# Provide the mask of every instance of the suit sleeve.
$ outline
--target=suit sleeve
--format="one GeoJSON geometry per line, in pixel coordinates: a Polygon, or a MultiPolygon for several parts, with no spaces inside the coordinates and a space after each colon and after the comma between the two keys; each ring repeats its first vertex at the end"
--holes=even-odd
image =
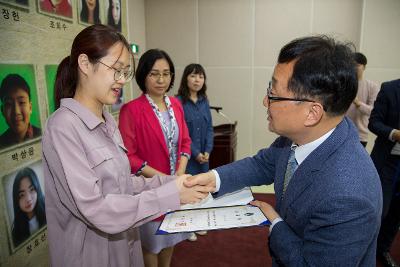
{"type": "Polygon", "coordinates": [[[377,96],[369,121],[368,127],[370,131],[380,137],[385,139],[389,139],[389,135],[393,129],[393,127],[388,126],[386,121],[389,113],[391,99],[389,97],[387,93],[387,88],[385,87],[386,83],[382,83],[382,87],[377,96]]]}
{"type": "Polygon", "coordinates": [[[245,158],[241,160],[216,168],[221,180],[221,184],[219,192],[217,194],[218,196],[241,189],[248,186],[268,185],[274,183],[275,165],[275,158],[274,154],[277,153],[274,148],[269,147],[261,150],[254,156],[245,158]]]}
{"type": "Polygon", "coordinates": [[[371,238],[376,238],[375,234],[379,225],[377,218],[375,209],[368,199],[349,196],[339,196],[335,198],[328,198],[321,203],[317,203],[312,215],[308,219],[309,223],[301,237],[284,221],[277,223],[274,227],[269,237],[269,243],[271,254],[280,262],[285,266],[359,266],[360,263],[371,242],[371,238]]]}
{"type": "Polygon", "coordinates": [[[119,127],[124,144],[128,151],[127,155],[130,163],[132,173],[137,173],[143,165],[145,161],[137,155],[138,147],[138,143],[136,138],[135,127],[135,114],[133,114],[128,103],[121,108],[119,116],[119,127]]]}
{"type": "Polygon", "coordinates": [[[210,154],[213,148],[213,139],[214,135],[212,123],[212,118],[210,109],[208,101],[206,103],[206,109],[208,121],[207,129],[206,140],[205,152],[209,153],[210,154]]]}

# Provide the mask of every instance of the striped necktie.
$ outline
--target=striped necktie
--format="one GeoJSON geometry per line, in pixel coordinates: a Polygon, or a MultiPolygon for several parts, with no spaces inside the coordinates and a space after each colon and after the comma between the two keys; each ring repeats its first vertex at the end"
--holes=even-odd
{"type": "Polygon", "coordinates": [[[284,194],[290,181],[294,173],[298,166],[298,164],[295,157],[295,149],[298,147],[296,146],[292,146],[291,149],[289,158],[286,171],[285,173],[284,182],[283,192],[284,194]]]}

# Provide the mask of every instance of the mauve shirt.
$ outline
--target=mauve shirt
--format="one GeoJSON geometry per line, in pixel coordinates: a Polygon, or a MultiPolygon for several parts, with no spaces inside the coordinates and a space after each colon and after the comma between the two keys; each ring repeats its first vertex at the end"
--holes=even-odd
{"type": "Polygon", "coordinates": [[[62,99],[60,108],[48,119],[42,141],[46,211],[51,266],[144,266],[143,261],[139,233],[137,227],[162,215],[170,209],[180,208],[179,193],[173,176],[162,177],[158,176],[151,179],[131,175],[130,166],[119,130],[112,116],[103,110],[104,123],[75,99],[62,99]]]}

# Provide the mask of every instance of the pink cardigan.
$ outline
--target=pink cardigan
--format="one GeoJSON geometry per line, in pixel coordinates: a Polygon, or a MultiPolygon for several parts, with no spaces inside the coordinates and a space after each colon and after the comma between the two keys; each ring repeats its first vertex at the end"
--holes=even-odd
{"type": "MultiPolygon", "coordinates": [[[[170,167],[167,146],[161,126],[149,103],[143,93],[141,96],[123,105],[120,111],[119,120],[119,128],[125,145],[128,150],[127,155],[129,159],[132,173],[136,173],[146,160],[147,165],[166,174],[170,174],[170,167]]],[[[172,107],[179,127],[178,150],[178,163],[182,153],[186,153],[190,155],[191,151],[190,147],[191,141],[184,117],[184,112],[180,102],[174,97],[170,97],[172,107]]],[[[176,168],[180,167],[177,163],[176,168]]]]}

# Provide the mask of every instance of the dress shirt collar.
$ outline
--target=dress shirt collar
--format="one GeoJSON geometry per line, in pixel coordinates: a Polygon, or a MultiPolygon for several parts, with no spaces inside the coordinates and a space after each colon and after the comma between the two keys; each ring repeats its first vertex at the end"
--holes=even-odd
{"type": "MultiPolygon", "coordinates": [[[[329,137],[333,132],[336,128],[337,127],[335,127],[325,134],[319,138],[309,143],[299,146],[295,149],[295,157],[298,164],[300,165],[311,153],[329,137]]],[[[292,147],[297,145],[296,144],[292,144],[292,147]]]]}
{"type": "MultiPolygon", "coordinates": [[[[87,108],[74,99],[72,98],[62,98],[61,101],[60,106],[63,107],[67,108],[77,115],[85,124],[91,131],[103,122],[92,112],[87,108]]],[[[103,118],[104,116],[106,122],[106,126],[115,129],[116,126],[112,123],[113,119],[111,115],[103,109],[103,118]]]]}

